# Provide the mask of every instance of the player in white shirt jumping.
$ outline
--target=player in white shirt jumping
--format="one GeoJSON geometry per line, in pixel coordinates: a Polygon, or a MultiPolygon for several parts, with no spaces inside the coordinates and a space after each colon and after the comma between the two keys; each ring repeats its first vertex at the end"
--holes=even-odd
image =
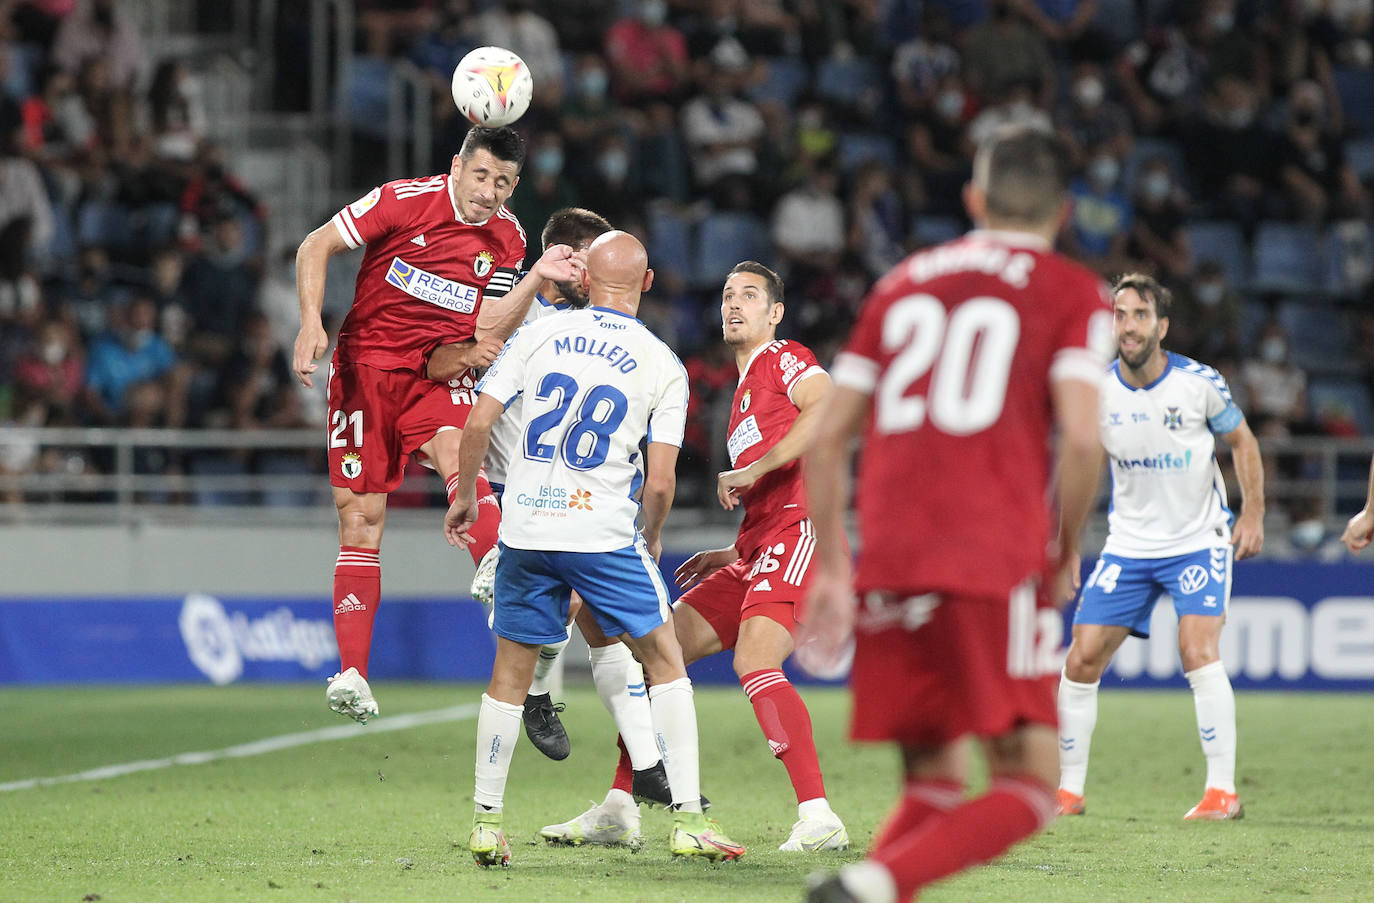
{"type": "Polygon", "coordinates": [[[1113,291],[1118,356],[1101,383],[1100,426],[1113,480],[1109,532],[1101,556],[1083,588],[1058,696],[1061,777],[1057,804],[1060,815],[1084,813],[1084,789],[1100,679],[1110,659],[1128,635],[1148,636],[1151,613],[1159,597],[1169,593],[1177,612],[1181,663],[1193,692],[1200,739],[1207,766],[1204,797],[1184,818],[1218,820],[1243,817],[1234,781],[1236,741],[1234,693],[1219,655],[1219,640],[1229,600],[1233,560],[1257,555],[1263,544],[1263,471],[1258,443],[1218,371],[1159,346],[1167,333],[1170,292],[1151,277],[1132,273],[1118,279],[1113,291]],[[1230,444],[1242,498],[1241,513],[1233,519],[1215,455],[1215,434],[1230,444]]]}
{"type": "Polygon", "coordinates": [[[735,860],[745,851],[701,810],[696,723],[692,689],[674,631],[668,592],[657,566],[662,531],[675,489],[675,466],[685,422],[689,383],[677,357],[635,318],[641,293],[653,283],[642,244],[625,232],[609,232],[589,246],[583,280],[591,306],[528,325],[516,333],[477,389],[480,394],[468,423],[469,444],[459,457],[460,482],[444,528],[450,544],[463,545],[476,518],[476,474],[487,452],[492,425],[515,397],[523,395],[521,436],[507,475],[495,593],[496,662],[478,717],[474,824],[469,847],[479,865],[508,864],[510,850],[501,828],[503,795],[523,709],[541,646],[565,638],[571,591],[576,591],[607,636],[620,636],[642,663],[647,680],[653,728],[662,746],[675,812],[670,848],[673,855],[735,860]],[[642,530],[635,528],[641,509],[634,497],[642,485],[642,530]],[[647,460],[641,460],[640,442],[648,437],[647,460]]]}

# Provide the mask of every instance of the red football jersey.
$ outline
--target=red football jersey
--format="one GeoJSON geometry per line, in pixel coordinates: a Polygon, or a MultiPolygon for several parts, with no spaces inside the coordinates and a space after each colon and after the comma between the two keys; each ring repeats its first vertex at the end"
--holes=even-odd
{"type": "Polygon", "coordinates": [[[888,589],[903,592],[950,591],[1005,599],[1013,586],[1045,573],[1050,529],[1052,380],[1074,377],[1097,385],[1112,352],[1112,313],[1108,290],[1095,274],[1057,254],[1037,238],[1017,233],[976,231],[965,237],[912,255],[874,285],[845,348],[831,369],[834,383],[873,395],[856,488],[861,544],[855,579],[857,590],[888,589]]]}
{"type": "MultiPolygon", "coordinates": [[[[804,378],[822,370],[810,349],[794,341],[776,340],[757,348],[747,364],[734,395],[728,431],[728,447],[732,468],[746,467],[759,459],[781,439],[793,425],[800,411],[790,398],[793,387],[804,378]]],[[[801,472],[801,461],[797,460],[766,474],[740,496],[746,510],[736,543],[737,552],[746,560],[772,533],[808,517],[801,472]]]]}
{"type": "Polygon", "coordinates": [[[513,214],[503,206],[484,223],[472,224],[463,221],[451,196],[449,175],[388,182],[339,211],[331,221],[350,248],[367,245],[356,282],[354,302],[341,326],[334,361],[365,364],[382,370],[406,369],[422,373],[427,354],[439,345],[473,337],[478,308],[484,299],[504,296],[513,286],[526,252],[525,233],[513,214]]]}

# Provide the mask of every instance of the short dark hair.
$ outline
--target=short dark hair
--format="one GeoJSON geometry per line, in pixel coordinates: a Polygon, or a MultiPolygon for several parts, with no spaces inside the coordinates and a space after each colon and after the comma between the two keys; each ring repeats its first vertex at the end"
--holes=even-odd
{"type": "Polygon", "coordinates": [[[612,231],[613,227],[603,216],[583,207],[567,207],[558,210],[551,214],[544,227],[541,236],[541,246],[545,249],[556,244],[567,244],[575,249],[607,232],[612,231]]]}
{"type": "Polygon", "coordinates": [[[1153,305],[1157,318],[1168,318],[1172,302],[1172,294],[1170,290],[1153,277],[1143,273],[1128,273],[1120,276],[1113,282],[1112,291],[1114,297],[1125,289],[1134,290],[1140,297],[1153,305]]]}
{"type": "Polygon", "coordinates": [[[985,195],[988,217],[1018,225],[1038,225],[1048,222],[1056,215],[1067,191],[1068,175],[1066,165],[1068,152],[1062,141],[1050,133],[1029,126],[1006,126],[996,132],[980,146],[974,161],[973,180],[985,195]]]}
{"type": "Polygon", "coordinates": [[[474,126],[467,132],[457,156],[466,161],[471,160],[478,149],[485,149],[499,160],[516,163],[518,169],[522,169],[526,155],[525,142],[518,132],[508,127],[492,128],[474,126]]]}
{"type": "Polygon", "coordinates": [[[752,260],[746,260],[735,265],[726,277],[741,273],[748,273],[759,276],[763,279],[767,289],[770,303],[784,303],[784,285],[782,280],[776,272],[763,264],[752,260]]]}

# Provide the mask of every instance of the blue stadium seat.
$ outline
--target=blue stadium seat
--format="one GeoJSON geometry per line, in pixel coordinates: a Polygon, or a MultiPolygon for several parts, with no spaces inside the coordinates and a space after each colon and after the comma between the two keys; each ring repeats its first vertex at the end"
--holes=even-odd
{"type": "Polygon", "coordinates": [[[1243,287],[1248,279],[1250,270],[1250,255],[1243,233],[1236,223],[1229,221],[1198,221],[1187,224],[1187,232],[1195,261],[1213,260],[1219,264],[1228,284],[1237,288],[1243,287]]]}
{"type": "Polygon", "coordinates": [[[1347,67],[1336,67],[1333,73],[1334,79],[1348,127],[1361,134],[1374,133],[1374,71],[1347,67]]]}
{"type": "Polygon", "coordinates": [[[1259,224],[1256,232],[1254,250],[1254,267],[1250,287],[1262,291],[1301,292],[1324,290],[1326,284],[1325,242],[1321,234],[1310,226],[1294,223],[1266,221],[1259,224]]]}
{"type": "Polygon", "coordinates": [[[1355,378],[1314,378],[1309,384],[1309,408],[1314,419],[1320,422],[1332,413],[1347,413],[1357,426],[1362,436],[1374,432],[1374,404],[1371,400],[1369,389],[1363,381],[1355,378]]]}
{"type": "Polygon", "coordinates": [[[671,271],[685,280],[692,278],[691,257],[691,224],[680,214],[667,208],[652,208],[647,212],[649,240],[647,248],[650,266],[658,271],[671,271]]]}
{"type": "Polygon", "coordinates": [[[767,226],[756,217],[745,213],[722,212],[709,214],[699,225],[694,266],[694,284],[701,287],[718,285],[730,269],[741,260],[752,259],[767,263],[768,251],[767,226]]]}
{"type": "Polygon", "coordinates": [[[1347,140],[1344,148],[1347,162],[1363,182],[1374,178],[1374,137],[1347,140]]]}
{"type": "Polygon", "coordinates": [[[942,216],[915,216],[911,222],[911,236],[919,247],[923,247],[937,244],[957,238],[964,232],[963,224],[958,218],[942,216]]]}
{"type": "Polygon", "coordinates": [[[820,65],[816,80],[816,88],[824,99],[846,106],[858,104],[865,94],[880,84],[880,73],[876,64],[869,59],[858,57],[843,59],[829,57],[820,65]]]}
{"type": "Polygon", "coordinates": [[[1353,325],[1344,311],[1328,304],[1307,302],[1300,299],[1287,299],[1278,304],[1276,318],[1289,337],[1291,358],[1300,367],[1311,372],[1336,373],[1350,369],[1353,365],[1350,355],[1348,338],[1353,332],[1353,325]]]}
{"type": "Polygon", "coordinates": [[[756,102],[771,102],[790,110],[798,95],[806,89],[810,74],[809,69],[804,61],[790,57],[776,57],[764,60],[764,78],[749,89],[749,97],[756,102]]]}
{"type": "Polygon", "coordinates": [[[355,55],[349,68],[349,81],[345,88],[345,97],[347,116],[353,129],[368,136],[381,139],[388,137],[389,86],[392,64],[389,60],[355,55]]]}
{"type": "Polygon", "coordinates": [[[897,147],[892,137],[876,133],[846,131],[841,136],[839,144],[839,158],[841,167],[846,173],[868,160],[877,160],[889,167],[894,167],[897,162],[897,147]]]}

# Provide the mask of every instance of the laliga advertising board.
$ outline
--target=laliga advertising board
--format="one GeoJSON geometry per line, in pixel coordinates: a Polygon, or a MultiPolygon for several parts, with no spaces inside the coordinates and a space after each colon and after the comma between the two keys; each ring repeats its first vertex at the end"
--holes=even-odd
{"type": "Polygon", "coordinates": [[[464,56],[454,70],[451,87],[453,98],[459,112],[476,125],[494,128],[512,124],[527,111],[532,98],[534,84],[529,68],[518,55],[507,49],[493,46],[475,48],[464,56]]]}
{"type": "MultiPolygon", "coordinates": [[[[330,598],[310,595],[261,595],[205,592],[190,586],[183,592],[122,590],[118,597],[91,590],[62,595],[0,597],[0,684],[284,681],[323,679],[337,669],[330,598]]],[[[1234,593],[1221,643],[1222,658],[1237,690],[1374,690],[1374,565],[1356,563],[1260,562],[1237,567],[1234,593]]],[[[370,671],[387,679],[486,680],[495,648],[481,606],[473,600],[396,595],[378,615],[370,671]]],[[[1149,640],[1127,639],[1103,678],[1104,688],[1186,687],[1180,671],[1172,606],[1165,599],[1157,606],[1149,640]]],[[[691,667],[692,680],[703,683],[736,683],[728,658],[713,657],[691,667]]],[[[1055,673],[1062,666],[1064,634],[1042,637],[1041,666],[1055,673]]],[[[660,566],[668,576],[688,557],[682,552],[666,551],[660,566]]],[[[810,682],[806,675],[793,671],[793,679],[810,682]]]]}

